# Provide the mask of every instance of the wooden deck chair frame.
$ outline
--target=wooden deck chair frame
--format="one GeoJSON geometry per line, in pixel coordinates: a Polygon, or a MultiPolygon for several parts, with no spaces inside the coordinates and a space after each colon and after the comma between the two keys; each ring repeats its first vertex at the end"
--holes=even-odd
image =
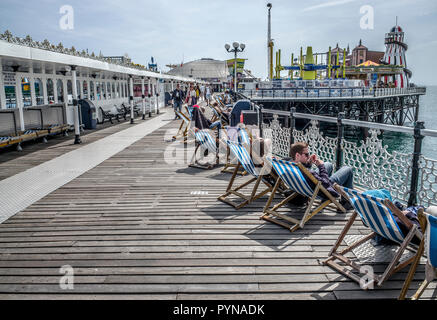
{"type": "MultiPolygon", "coordinates": [[[[323,263],[360,284],[362,280],[356,273],[360,274],[363,266],[356,263],[345,255],[374,237],[378,234],[374,231],[369,234],[364,236],[338,253],[338,250],[348,232],[359,215],[355,209],[353,213],[333,247],[330,251],[327,259],[323,263]],[[348,266],[339,265],[335,260],[339,260],[348,266]]],[[[365,290],[369,289],[371,283],[380,286],[393,274],[401,270],[414,261],[415,255],[405,261],[400,262],[402,255],[405,251],[415,235],[422,239],[422,234],[418,229],[416,225],[412,224],[394,204],[390,200],[386,199],[382,202],[392,214],[397,216],[408,228],[409,232],[404,238],[394,256],[382,274],[373,274],[367,273],[366,278],[370,280],[366,285],[360,287],[365,290]]],[[[335,189],[352,204],[349,196],[344,191],[342,187],[335,185],[335,189]]],[[[394,219],[393,222],[397,225],[394,219]]]]}
{"type": "MultiPolygon", "coordinates": [[[[249,173],[244,169],[244,167],[240,165],[237,159],[237,163],[231,163],[231,151],[229,147],[230,146],[226,146],[226,162],[221,172],[224,173],[234,173],[236,167],[239,166],[239,171],[238,169],[237,175],[245,176],[249,173]]],[[[250,152],[249,154],[252,155],[252,144],[250,141],[250,152]]],[[[251,141],[252,137],[251,136],[248,132],[249,138],[251,141]]],[[[238,129],[239,133],[240,129],[238,129]]]]}
{"type": "Polygon", "coordinates": [[[281,178],[277,172],[278,178],[270,197],[264,208],[263,215],[259,218],[274,223],[287,229],[292,232],[304,227],[309,220],[328,206],[332,204],[343,212],[346,212],[346,210],[331,193],[324,188],[321,182],[316,179],[311,172],[300,163],[296,163],[303,175],[306,175],[315,185],[313,192],[308,204],[305,212],[300,220],[288,216],[277,211],[299,195],[302,195],[295,190],[289,189],[292,193],[282,201],[271,208],[270,207],[281,183],[285,184],[286,188],[290,186],[281,178]],[[315,203],[320,193],[324,194],[327,199],[323,201],[313,209],[315,203]]]}
{"type": "Polygon", "coordinates": [[[213,119],[210,120],[213,122],[220,120],[222,127],[229,125],[229,123],[224,120],[224,118],[222,110],[218,109],[214,106],[212,104],[208,106],[213,110],[214,114],[213,119]]]}
{"type": "MultiPolygon", "coordinates": [[[[418,216],[424,237],[423,237],[413,262],[411,266],[403,287],[399,296],[399,300],[405,300],[407,293],[415,274],[421,258],[424,255],[426,242],[429,241],[430,234],[429,225],[428,221],[429,215],[422,210],[421,208],[418,212],[418,216]]],[[[417,300],[421,297],[425,290],[431,282],[437,278],[437,269],[431,265],[428,257],[425,267],[425,278],[414,295],[411,298],[411,300],[417,300]]]]}
{"type": "Polygon", "coordinates": [[[186,142],[187,141],[188,133],[191,123],[191,121],[190,117],[181,112],[180,112],[176,110],[175,112],[182,120],[181,124],[176,135],[172,137],[173,141],[178,139],[179,138],[183,138],[184,142],[186,142]]]}
{"type": "MultiPolygon", "coordinates": [[[[244,167],[239,160],[237,165],[235,167],[227,188],[225,193],[217,198],[218,200],[223,202],[233,207],[238,210],[246,206],[252,202],[262,197],[273,190],[273,185],[266,181],[264,175],[269,169],[263,166],[258,176],[252,178],[244,183],[240,185],[234,186],[235,180],[239,171],[240,171],[240,167],[244,167]],[[240,190],[254,183],[254,185],[250,194],[251,195],[246,195],[240,192],[240,190]],[[241,202],[236,202],[228,199],[231,195],[236,196],[242,200],[241,202]],[[268,187],[263,190],[258,192],[259,187],[263,183],[268,187]]],[[[265,163],[258,155],[252,154],[252,160],[250,156],[249,158],[253,165],[253,159],[260,164],[265,163]]],[[[241,144],[234,143],[244,149],[247,153],[249,146],[241,144]]]]}
{"type": "MultiPolygon", "coordinates": [[[[190,162],[189,167],[190,167],[209,170],[213,169],[219,165],[219,149],[220,143],[219,139],[218,139],[213,135],[210,137],[216,141],[216,148],[215,152],[216,156],[216,160],[214,164],[204,164],[200,163],[198,159],[197,158],[197,152],[199,149],[204,151],[205,150],[204,146],[202,149],[202,144],[200,143],[196,137],[195,142],[195,150],[192,158],[190,162]]],[[[207,130],[202,130],[200,131],[204,131],[208,132],[207,130]]],[[[209,153],[211,150],[208,149],[209,153]]],[[[195,132],[194,135],[196,136],[195,132]]]]}

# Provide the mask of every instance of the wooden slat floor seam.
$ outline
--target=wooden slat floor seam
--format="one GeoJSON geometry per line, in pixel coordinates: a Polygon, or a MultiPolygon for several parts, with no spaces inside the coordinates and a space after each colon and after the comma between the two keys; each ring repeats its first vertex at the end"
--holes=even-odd
{"type": "MultiPolygon", "coordinates": [[[[339,214],[329,208],[309,221],[304,229],[291,233],[284,229],[259,219],[267,196],[238,211],[216,200],[224,192],[231,175],[220,173],[221,168],[210,170],[188,168],[187,163],[167,164],[163,159],[167,147],[182,150],[180,142],[172,142],[163,138],[170,136],[167,130],[177,130],[180,121],[172,121],[32,205],[0,225],[0,299],[157,299],[178,300],[193,299],[246,300],[371,299],[395,299],[399,294],[408,270],[404,270],[394,276],[380,288],[365,292],[355,283],[322,264],[351,214],[339,214]],[[71,265],[74,271],[74,290],[60,289],[60,267],[71,265]]],[[[47,151],[40,147],[15,159],[11,153],[0,153],[0,170],[15,162],[0,178],[12,175],[76,148],[66,140],[47,151]]],[[[90,142],[129,127],[129,123],[121,123],[87,135],[90,142]]],[[[424,266],[422,262],[411,288],[410,296],[424,277],[424,266]]],[[[436,299],[436,284],[431,284],[424,294],[423,299],[436,299]]],[[[361,223],[355,223],[351,232],[357,235],[368,233],[361,223]]],[[[376,265],[374,271],[381,271],[382,266],[376,265]]],[[[294,208],[296,214],[303,210],[294,208]]],[[[179,153],[175,159],[182,159],[179,153]]]]}

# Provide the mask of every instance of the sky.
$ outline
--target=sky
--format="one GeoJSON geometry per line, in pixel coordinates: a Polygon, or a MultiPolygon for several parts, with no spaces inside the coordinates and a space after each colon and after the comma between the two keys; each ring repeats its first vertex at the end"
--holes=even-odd
{"type": "Polygon", "coordinates": [[[165,65],[182,63],[204,58],[224,60],[233,58],[233,54],[226,51],[224,47],[225,43],[240,42],[247,46],[237,57],[247,59],[245,68],[250,70],[256,76],[264,79],[267,75],[267,3],[272,2],[272,36],[275,46],[274,50],[282,49],[282,65],[289,65],[292,53],[298,55],[301,47],[313,46],[313,52],[327,52],[330,45],[334,47],[338,44],[343,48],[357,46],[360,40],[371,50],[385,51],[384,36],[396,23],[396,16],[405,33],[406,41],[409,46],[407,53],[407,65],[413,72],[413,82],[419,85],[437,85],[437,69],[435,56],[437,52],[437,0],[308,0],[304,1],[286,0],[217,0],[213,1],[195,0],[86,0],[44,0],[32,1],[0,0],[0,33],[9,30],[15,36],[23,37],[30,35],[34,40],[41,41],[47,39],[54,44],[61,42],[65,46],[109,56],[129,55],[135,63],[147,65],[153,55],[161,71],[165,72],[169,70],[165,65]],[[61,28],[60,23],[64,15],[59,9],[68,4],[73,10],[73,29],[61,28]]]}

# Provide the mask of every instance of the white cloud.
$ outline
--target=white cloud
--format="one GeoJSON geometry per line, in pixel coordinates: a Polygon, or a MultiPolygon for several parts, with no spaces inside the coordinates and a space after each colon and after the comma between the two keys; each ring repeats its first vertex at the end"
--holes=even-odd
{"type": "Polygon", "coordinates": [[[337,0],[335,1],[325,2],[318,5],[316,5],[304,8],[302,11],[305,12],[316,10],[329,7],[337,6],[349,3],[355,2],[358,0],[337,0]]]}

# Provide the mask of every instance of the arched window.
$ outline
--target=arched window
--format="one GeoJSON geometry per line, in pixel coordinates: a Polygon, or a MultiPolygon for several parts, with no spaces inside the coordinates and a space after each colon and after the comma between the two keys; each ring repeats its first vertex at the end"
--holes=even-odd
{"type": "Polygon", "coordinates": [[[57,94],[59,104],[64,102],[64,91],[63,84],[62,80],[58,79],[57,82],[57,94]]]}
{"type": "Polygon", "coordinates": [[[127,83],[125,83],[125,97],[129,97],[129,92],[127,83]]]}
{"type": "Polygon", "coordinates": [[[84,80],[83,83],[83,97],[84,99],[88,99],[88,82],[84,80]]]}
{"type": "Polygon", "coordinates": [[[81,84],[80,80],[76,80],[77,94],[77,99],[81,99],[82,98],[81,95],[81,88],[80,84],[81,84]]]}
{"type": "Polygon", "coordinates": [[[21,78],[21,82],[22,98],[23,106],[25,107],[29,107],[32,105],[31,96],[31,87],[28,78],[23,77],[25,78],[21,78]]]}
{"type": "Polygon", "coordinates": [[[101,100],[102,96],[101,95],[101,84],[100,82],[96,82],[96,92],[97,100],[101,100]]]}
{"type": "Polygon", "coordinates": [[[90,81],[90,100],[95,100],[94,91],[94,82],[92,81],[90,81]]]}
{"type": "Polygon", "coordinates": [[[120,84],[118,81],[117,84],[116,97],[119,98],[120,96],[120,84]]]}
{"type": "Polygon", "coordinates": [[[115,87],[115,83],[113,81],[112,86],[112,95],[114,99],[117,98],[115,87]]]}
{"type": "Polygon", "coordinates": [[[106,83],[104,82],[102,82],[100,83],[101,87],[101,99],[104,100],[106,99],[106,83]]]}
{"type": "Polygon", "coordinates": [[[51,79],[47,79],[47,85],[46,83],[47,89],[47,95],[49,104],[52,103],[54,103],[54,87],[53,80],[51,79]]]}
{"type": "Polygon", "coordinates": [[[72,104],[73,100],[73,93],[72,80],[67,80],[67,90],[68,104],[72,104]]]}
{"type": "Polygon", "coordinates": [[[16,108],[16,89],[15,85],[9,86],[11,85],[6,85],[4,88],[5,92],[6,102],[6,108],[8,109],[12,108],[16,108]]]}
{"type": "Polygon", "coordinates": [[[41,79],[37,78],[34,83],[35,88],[35,92],[36,100],[37,105],[43,105],[44,103],[44,96],[43,87],[41,79]]]}
{"type": "Polygon", "coordinates": [[[109,82],[107,82],[107,99],[111,99],[112,95],[111,83],[109,82]]]}

